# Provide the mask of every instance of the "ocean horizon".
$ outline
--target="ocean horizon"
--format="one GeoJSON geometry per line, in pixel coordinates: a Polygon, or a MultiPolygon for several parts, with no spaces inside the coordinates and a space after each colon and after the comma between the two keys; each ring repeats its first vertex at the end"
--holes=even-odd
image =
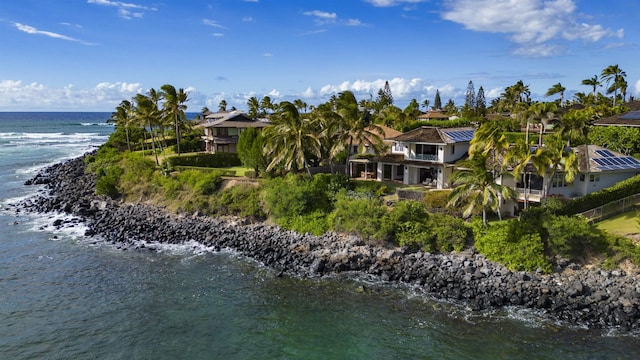
{"type": "Polygon", "coordinates": [[[312,279],[282,276],[272,269],[232,251],[217,251],[191,242],[180,245],[158,245],[156,250],[121,250],[94,237],[85,236],[83,222],[65,214],[27,214],[8,205],[42,193],[43,186],[25,186],[25,182],[47,166],[79,156],[102,145],[114,129],[112,124],[106,124],[111,112],[0,112],[0,250],[0,359],[409,359],[635,359],[640,352],[639,334],[612,329],[590,329],[552,321],[541,312],[516,308],[478,312],[468,310],[464,305],[437,300],[416,288],[386,283],[378,279],[351,274],[344,274],[312,279]],[[67,224],[61,228],[53,225],[57,219],[67,224]]]}

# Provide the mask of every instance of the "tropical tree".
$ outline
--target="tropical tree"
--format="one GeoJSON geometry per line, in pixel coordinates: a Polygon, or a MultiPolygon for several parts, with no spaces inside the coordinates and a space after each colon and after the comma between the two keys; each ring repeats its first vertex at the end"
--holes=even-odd
{"type": "Polygon", "coordinates": [[[247,102],[248,111],[248,115],[253,118],[257,118],[259,115],[260,106],[260,102],[258,100],[255,96],[250,97],[247,102]]]}
{"type": "Polygon", "coordinates": [[[150,130],[152,147],[155,157],[156,165],[159,166],[159,162],[157,154],[156,142],[153,130],[153,123],[159,118],[161,114],[153,98],[150,97],[143,94],[137,94],[134,98],[136,103],[135,111],[136,117],[144,126],[148,126],[150,130]]]}
{"type": "Polygon", "coordinates": [[[436,110],[438,110],[442,109],[441,97],[438,88],[435,95],[433,108],[436,110]]]}
{"type": "Polygon", "coordinates": [[[265,140],[265,144],[263,154],[271,158],[271,160],[267,167],[268,172],[277,166],[282,165],[286,171],[296,171],[302,167],[307,171],[310,177],[312,177],[309,167],[309,156],[313,156],[320,157],[320,141],[317,134],[312,131],[313,125],[309,118],[300,116],[300,114],[296,108],[291,102],[285,101],[280,104],[277,111],[271,117],[273,125],[267,127],[263,129],[263,133],[265,140]]]}
{"type": "Polygon", "coordinates": [[[123,100],[116,108],[115,112],[112,113],[110,118],[108,121],[116,124],[116,126],[124,128],[125,132],[127,147],[128,151],[131,151],[129,131],[129,127],[133,122],[135,118],[133,106],[131,102],[127,100],[123,100]]]}
{"type": "MultiPolygon", "coordinates": [[[[614,65],[611,65],[602,70],[601,77],[607,84],[607,94],[614,93],[613,102],[614,107],[616,104],[617,93],[626,82],[624,79],[626,77],[626,73],[619,68],[618,64],[614,65]]],[[[626,92],[626,85],[625,90],[626,92]]]]}
{"type": "Polygon", "coordinates": [[[490,168],[495,178],[495,176],[502,171],[498,161],[500,154],[509,148],[509,144],[504,134],[502,127],[496,122],[485,122],[477,129],[472,140],[470,142],[469,154],[474,157],[478,152],[484,156],[490,156],[489,159],[491,162],[490,168]]]}
{"type": "Polygon", "coordinates": [[[477,117],[478,116],[483,117],[486,115],[487,107],[486,100],[483,87],[481,85],[477,92],[476,99],[475,109],[477,117]]]}
{"type": "Polygon", "coordinates": [[[591,78],[587,79],[583,79],[581,83],[582,85],[591,86],[592,88],[592,93],[594,96],[596,95],[597,87],[601,86],[601,83],[598,77],[598,75],[595,75],[591,78]]]}
{"type": "Polygon", "coordinates": [[[300,99],[295,99],[293,103],[299,111],[303,111],[304,110],[305,114],[307,111],[307,107],[308,107],[307,103],[306,103],[300,99]]]}
{"type": "Polygon", "coordinates": [[[368,143],[375,148],[379,152],[384,146],[381,136],[383,133],[382,129],[371,121],[371,116],[368,111],[360,109],[354,94],[350,91],[345,91],[340,93],[336,101],[336,112],[343,123],[343,130],[336,151],[348,143],[347,155],[345,173],[349,176],[349,160],[354,141],[362,146],[368,143]]]}
{"type": "Polygon", "coordinates": [[[564,101],[564,93],[566,89],[560,82],[556,84],[549,88],[545,94],[546,97],[551,96],[558,94],[560,94],[560,103],[561,107],[564,101]]]}
{"type": "Polygon", "coordinates": [[[238,156],[243,165],[254,169],[256,177],[258,176],[260,170],[266,168],[266,160],[263,153],[264,141],[261,130],[254,128],[248,128],[242,131],[238,139],[237,150],[238,156]]]}
{"type": "Polygon", "coordinates": [[[269,111],[273,111],[276,107],[276,105],[269,96],[264,96],[260,102],[260,106],[261,112],[263,116],[267,115],[269,111]]]}
{"type": "Polygon", "coordinates": [[[588,132],[590,124],[595,114],[587,108],[579,110],[572,109],[563,115],[557,125],[558,132],[562,138],[567,139],[567,146],[571,146],[572,139],[586,139],[588,136],[588,132]]]}
{"type": "Polygon", "coordinates": [[[226,112],[227,110],[227,104],[226,100],[222,99],[219,103],[218,107],[218,111],[221,112],[226,112]]]}
{"type": "Polygon", "coordinates": [[[546,142],[544,147],[538,150],[543,153],[539,155],[542,159],[541,164],[548,167],[548,176],[545,176],[544,189],[543,197],[549,193],[551,185],[556,173],[560,171],[564,173],[564,180],[569,183],[573,181],[578,171],[578,165],[576,153],[574,151],[570,146],[566,146],[561,136],[554,136],[546,142]]]}
{"type": "Polygon", "coordinates": [[[430,101],[428,99],[424,99],[421,104],[421,105],[424,109],[426,112],[429,108],[430,101]]]}
{"type": "Polygon", "coordinates": [[[538,146],[542,146],[542,138],[545,127],[556,117],[557,109],[556,103],[552,102],[538,102],[531,105],[527,110],[522,113],[526,121],[526,142],[529,143],[529,124],[534,123],[539,124],[539,131],[538,146]]]}
{"type": "Polygon", "coordinates": [[[189,99],[183,88],[177,89],[172,85],[166,84],[161,87],[165,101],[163,107],[165,114],[168,118],[172,119],[175,131],[177,151],[177,154],[180,155],[181,131],[182,125],[186,118],[185,112],[187,108],[186,103],[189,99]]]}
{"type": "Polygon", "coordinates": [[[496,176],[494,176],[494,172],[487,168],[487,156],[481,153],[477,153],[467,159],[458,163],[458,168],[452,175],[451,180],[454,187],[448,198],[448,206],[464,206],[463,217],[469,217],[477,207],[482,207],[482,214],[483,224],[487,225],[487,211],[490,210],[498,213],[502,200],[516,199],[517,193],[513,188],[496,183],[496,176]]]}

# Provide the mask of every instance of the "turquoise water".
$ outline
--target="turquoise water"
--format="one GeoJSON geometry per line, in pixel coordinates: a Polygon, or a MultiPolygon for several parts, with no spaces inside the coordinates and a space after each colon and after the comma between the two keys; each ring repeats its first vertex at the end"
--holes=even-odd
{"type": "Polygon", "coordinates": [[[0,113],[0,277],[0,359],[528,359],[636,359],[640,353],[640,338],[610,330],[591,330],[564,326],[551,322],[532,312],[513,309],[491,313],[470,313],[462,307],[434,301],[414,290],[384,285],[372,279],[359,279],[347,275],[325,279],[304,279],[280,277],[261,265],[232,253],[214,253],[195,244],[162,247],[159,253],[144,251],[122,251],[83,236],[82,224],[56,231],[50,225],[60,214],[33,215],[15,214],[5,209],[5,204],[35,193],[40,188],[21,185],[43,166],[81,154],[104,142],[113,128],[103,124],[109,113],[0,113]]]}

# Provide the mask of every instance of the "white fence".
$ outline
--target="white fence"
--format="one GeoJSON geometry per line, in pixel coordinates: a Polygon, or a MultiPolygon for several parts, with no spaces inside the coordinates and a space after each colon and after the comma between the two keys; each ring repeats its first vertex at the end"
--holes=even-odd
{"type": "Polygon", "coordinates": [[[606,204],[590,210],[586,211],[580,214],[589,220],[595,222],[602,220],[614,215],[624,212],[633,208],[640,203],[640,194],[635,194],[619,200],[612,202],[606,204]]]}

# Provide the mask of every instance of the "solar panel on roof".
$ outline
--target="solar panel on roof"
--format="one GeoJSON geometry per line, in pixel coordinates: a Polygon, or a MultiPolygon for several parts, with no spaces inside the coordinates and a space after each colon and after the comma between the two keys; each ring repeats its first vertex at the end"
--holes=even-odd
{"type": "Polygon", "coordinates": [[[595,150],[596,153],[602,157],[615,157],[615,155],[611,152],[608,150],[595,150]]]}
{"type": "Polygon", "coordinates": [[[475,132],[475,130],[456,130],[452,131],[443,131],[452,141],[456,142],[469,141],[474,138],[473,137],[475,132]]]}

